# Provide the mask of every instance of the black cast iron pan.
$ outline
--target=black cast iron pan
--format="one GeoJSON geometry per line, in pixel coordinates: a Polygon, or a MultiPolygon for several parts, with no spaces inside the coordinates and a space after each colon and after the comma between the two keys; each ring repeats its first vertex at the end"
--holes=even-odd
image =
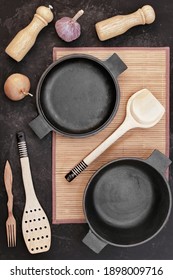
{"type": "Polygon", "coordinates": [[[53,130],[62,134],[73,137],[82,137],[91,135],[97,133],[102,129],[112,120],[116,113],[119,105],[120,96],[120,92],[117,78],[127,67],[117,55],[113,54],[110,58],[105,61],[102,61],[92,56],[83,54],[77,54],[75,55],[65,56],[49,66],[43,74],[38,84],[36,95],[37,107],[40,115],[30,123],[31,127],[38,136],[42,138],[49,132],[53,130]]]}
{"type": "Polygon", "coordinates": [[[170,188],[164,176],[165,171],[171,162],[168,158],[156,149],[149,158],[145,160],[134,158],[126,158],[113,161],[107,164],[97,171],[89,182],[84,195],[84,211],[90,230],[83,240],[84,243],[98,254],[107,244],[126,247],[138,245],[143,243],[149,240],[157,234],[163,227],[167,221],[171,210],[172,200],[170,188]]]}

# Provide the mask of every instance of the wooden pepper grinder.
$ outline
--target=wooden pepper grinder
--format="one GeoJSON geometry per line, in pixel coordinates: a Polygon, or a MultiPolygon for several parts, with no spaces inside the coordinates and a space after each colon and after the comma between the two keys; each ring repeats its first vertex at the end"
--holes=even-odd
{"type": "Polygon", "coordinates": [[[49,5],[49,7],[41,6],[37,8],[36,13],[33,18],[29,25],[17,33],[17,34],[7,47],[5,51],[8,55],[18,62],[21,61],[28,52],[32,47],[33,46],[40,31],[46,26],[53,20],[53,14],[51,10],[53,7],[49,5]]]}
{"type": "Polygon", "coordinates": [[[133,13],[128,15],[120,15],[104,20],[100,22],[96,23],[95,27],[98,36],[101,41],[105,41],[106,40],[122,34],[126,32],[129,29],[135,26],[140,25],[151,24],[155,19],[155,13],[153,8],[149,5],[145,5],[140,9],[133,13]]]}

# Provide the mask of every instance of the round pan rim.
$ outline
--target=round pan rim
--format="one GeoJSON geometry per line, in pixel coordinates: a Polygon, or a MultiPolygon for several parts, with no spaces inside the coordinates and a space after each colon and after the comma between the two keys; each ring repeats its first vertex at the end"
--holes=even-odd
{"type": "Polygon", "coordinates": [[[67,55],[60,58],[54,62],[50,64],[42,74],[37,85],[36,92],[36,103],[39,114],[43,117],[45,122],[51,127],[51,130],[60,133],[60,134],[74,138],[83,138],[85,137],[94,135],[101,131],[108,126],[108,124],[112,121],[116,114],[118,110],[120,102],[120,90],[117,78],[113,76],[112,72],[110,70],[104,63],[105,62],[100,59],[98,59],[98,58],[91,55],[85,54],[73,54],[71,55],[67,55]],[[44,113],[43,108],[42,110],[40,99],[41,89],[43,82],[46,78],[47,74],[57,65],[62,62],[74,58],[84,58],[89,60],[94,61],[103,67],[104,67],[112,79],[113,82],[115,86],[116,101],[114,107],[114,108],[109,118],[102,125],[95,129],[85,133],[72,133],[63,131],[55,127],[47,118],[44,113]]]}
{"type": "Polygon", "coordinates": [[[122,158],[114,160],[111,161],[102,166],[92,175],[87,184],[84,191],[83,198],[83,209],[85,217],[91,231],[92,232],[100,239],[107,244],[109,244],[118,247],[134,247],[145,243],[151,240],[152,239],[163,229],[167,222],[171,213],[172,203],[172,196],[169,184],[163,175],[155,168],[149,164],[144,160],[136,157],[125,157],[127,158],[122,158]],[[161,176],[164,181],[168,191],[169,197],[169,208],[166,217],[164,221],[158,230],[148,238],[140,242],[125,245],[125,244],[114,243],[107,240],[102,237],[94,230],[89,221],[86,212],[85,205],[86,195],[89,187],[92,181],[97,174],[106,167],[111,164],[124,161],[128,161],[128,160],[137,162],[141,162],[147,165],[152,168],[161,176]]]}

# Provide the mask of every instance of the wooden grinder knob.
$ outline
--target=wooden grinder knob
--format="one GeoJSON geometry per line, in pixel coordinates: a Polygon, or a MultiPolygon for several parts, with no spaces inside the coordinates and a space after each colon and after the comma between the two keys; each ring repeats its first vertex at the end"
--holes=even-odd
{"type": "Polygon", "coordinates": [[[111,38],[115,37],[124,33],[129,29],[135,26],[140,25],[151,24],[155,19],[155,13],[153,8],[150,5],[146,5],[144,6],[133,13],[128,15],[120,15],[104,20],[100,22],[96,23],[95,27],[98,36],[101,41],[104,41],[111,38]]]}
{"type": "Polygon", "coordinates": [[[17,33],[17,34],[5,50],[5,52],[15,60],[19,62],[23,59],[23,58],[28,52],[34,44],[39,32],[53,20],[52,6],[47,7],[43,6],[41,6],[37,8],[36,13],[33,18],[29,25],[17,33]]]}
{"type": "Polygon", "coordinates": [[[36,17],[40,16],[40,19],[45,20],[45,25],[49,25],[47,24],[53,20],[53,14],[51,10],[52,9],[54,8],[50,5],[48,6],[50,7],[41,6],[37,8],[35,16],[38,16],[36,17]]]}

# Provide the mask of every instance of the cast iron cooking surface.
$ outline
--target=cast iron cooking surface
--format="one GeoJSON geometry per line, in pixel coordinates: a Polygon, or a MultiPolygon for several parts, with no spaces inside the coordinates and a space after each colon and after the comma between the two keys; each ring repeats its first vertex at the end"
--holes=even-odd
{"type": "Polygon", "coordinates": [[[98,172],[91,182],[86,194],[86,200],[85,204],[87,217],[92,228],[102,237],[112,243],[115,243],[121,245],[127,245],[139,243],[149,238],[159,230],[167,216],[169,209],[169,192],[163,177],[153,168],[144,162],[130,159],[131,160],[121,160],[110,163],[98,172]]]}
{"type": "Polygon", "coordinates": [[[113,78],[107,70],[102,65],[95,61],[85,58],[71,58],[56,64],[47,74],[41,86],[40,101],[42,112],[47,121],[57,129],[61,130],[67,133],[74,134],[84,134],[94,130],[97,130],[113,117],[114,113],[114,108],[117,100],[116,97],[116,87],[113,78]]]}

